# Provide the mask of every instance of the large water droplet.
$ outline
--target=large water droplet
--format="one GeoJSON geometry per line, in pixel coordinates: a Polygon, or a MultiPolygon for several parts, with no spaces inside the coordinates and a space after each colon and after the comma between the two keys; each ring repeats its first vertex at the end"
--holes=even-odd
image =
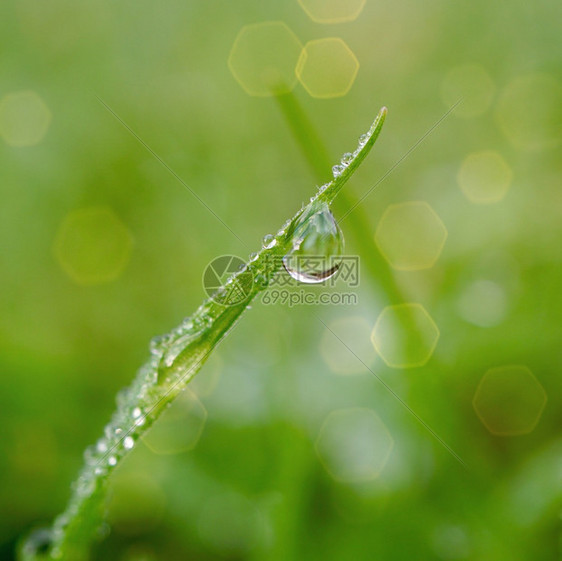
{"type": "Polygon", "coordinates": [[[303,218],[300,223],[296,226],[293,239],[293,248],[283,259],[284,266],[288,273],[297,281],[310,284],[319,283],[331,277],[338,271],[341,261],[344,245],[343,235],[326,203],[321,203],[312,213],[303,218]]]}

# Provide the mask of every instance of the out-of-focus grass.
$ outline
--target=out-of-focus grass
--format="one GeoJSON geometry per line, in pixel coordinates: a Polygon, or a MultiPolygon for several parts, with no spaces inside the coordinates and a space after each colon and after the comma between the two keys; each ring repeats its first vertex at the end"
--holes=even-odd
{"type": "MultiPolygon", "coordinates": [[[[15,92],[35,91],[51,114],[47,132],[34,146],[13,146],[1,137],[0,274],[0,413],[3,430],[0,457],[2,516],[1,551],[8,560],[22,531],[48,521],[64,507],[84,446],[93,441],[113,408],[113,396],[143,361],[148,338],[173,326],[202,299],[201,272],[215,255],[230,252],[245,257],[247,249],[224,229],[96,102],[97,93],[253,248],[268,226],[282,222],[314,179],[272,99],[250,98],[230,75],[226,58],[243,24],[283,19],[303,43],[323,37],[343,37],[361,65],[347,96],[324,100],[313,98],[299,85],[294,92],[336,157],[379,104],[392,110],[376,157],[364,165],[352,187],[358,198],[448,110],[455,69],[478,64],[492,83],[488,102],[485,87],[473,115],[451,114],[363,204],[373,235],[388,204],[427,201],[447,227],[448,237],[438,261],[428,270],[395,272],[407,300],[423,304],[439,328],[440,338],[430,362],[416,369],[390,369],[379,356],[369,364],[470,466],[467,472],[368,373],[344,376],[333,373],[319,349],[326,332],[307,307],[258,306],[220,350],[222,360],[201,371],[201,384],[216,388],[199,398],[207,411],[206,425],[194,449],[163,457],[140,445],[116,476],[111,533],[95,554],[99,559],[339,559],[344,558],[553,559],[560,555],[559,418],[561,385],[558,325],[561,312],[560,213],[559,103],[552,96],[561,85],[560,7],[556,2],[460,3],[369,2],[355,21],[331,26],[313,23],[296,2],[279,5],[245,2],[217,7],[201,2],[153,4],[17,0],[0,6],[0,99],[15,92]],[[58,263],[53,247],[65,218],[74,210],[93,207],[110,207],[134,239],[127,265],[115,281],[91,286],[77,285],[58,263]],[[380,477],[365,483],[336,482],[316,452],[315,442],[329,413],[352,408],[370,408],[385,424],[395,444],[380,477]],[[537,427],[527,435],[503,437],[489,433],[471,404],[480,381],[489,369],[512,364],[528,366],[549,397],[537,427]],[[513,171],[510,189],[500,202],[484,206],[467,200],[456,179],[469,154],[496,151],[513,171]],[[530,93],[519,85],[524,76],[547,75],[530,93]],[[382,23],[383,32],[373,37],[373,25],[382,23]]],[[[315,309],[327,324],[355,315],[373,325],[387,301],[363,275],[358,306],[315,309]]]]}

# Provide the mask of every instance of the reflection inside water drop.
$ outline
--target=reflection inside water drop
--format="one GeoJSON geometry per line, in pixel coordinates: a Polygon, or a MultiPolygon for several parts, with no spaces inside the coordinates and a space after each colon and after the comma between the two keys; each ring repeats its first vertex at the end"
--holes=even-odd
{"type": "Polygon", "coordinates": [[[343,235],[326,203],[321,203],[312,213],[308,215],[296,226],[293,239],[293,248],[283,259],[283,263],[288,273],[299,282],[311,284],[319,283],[333,276],[338,270],[341,263],[344,245],[343,235]]]}

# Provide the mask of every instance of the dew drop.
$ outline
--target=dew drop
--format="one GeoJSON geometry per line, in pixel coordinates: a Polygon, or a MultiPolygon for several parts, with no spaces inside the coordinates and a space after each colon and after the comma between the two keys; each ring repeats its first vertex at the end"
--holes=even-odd
{"type": "Polygon", "coordinates": [[[335,165],[332,167],[332,171],[333,175],[335,178],[340,176],[345,170],[345,166],[339,165],[335,165]]]}
{"type": "Polygon", "coordinates": [[[102,454],[106,452],[108,448],[106,441],[103,439],[98,440],[96,447],[97,451],[97,452],[102,453],[102,454]]]}
{"type": "Polygon", "coordinates": [[[24,548],[24,553],[31,556],[44,555],[48,553],[52,545],[53,536],[49,529],[38,529],[31,533],[26,541],[24,548]]]}
{"type": "Polygon", "coordinates": [[[361,147],[365,145],[369,139],[369,134],[364,134],[359,137],[359,144],[361,147]]]}
{"type": "Polygon", "coordinates": [[[274,236],[270,234],[268,234],[263,238],[262,245],[264,249],[269,249],[275,246],[276,245],[276,241],[274,236]]]}
{"type": "Polygon", "coordinates": [[[156,336],[151,339],[150,344],[150,350],[152,354],[161,354],[163,348],[166,340],[166,336],[156,336]]]}
{"type": "Polygon", "coordinates": [[[293,241],[293,248],[283,259],[283,263],[288,273],[297,281],[310,284],[319,283],[333,276],[338,270],[341,262],[344,245],[343,235],[326,203],[322,203],[313,212],[302,219],[300,223],[296,226],[293,241]]]}
{"type": "Polygon", "coordinates": [[[77,493],[83,497],[88,497],[94,492],[95,488],[95,481],[90,477],[87,478],[81,477],[78,481],[76,488],[77,493]]]}
{"type": "Polygon", "coordinates": [[[141,416],[142,412],[140,408],[139,407],[135,407],[132,412],[132,415],[135,419],[141,416]]]}
{"type": "Polygon", "coordinates": [[[346,152],[342,157],[341,162],[342,165],[347,166],[350,164],[354,157],[354,154],[350,152],[346,152]]]}
{"type": "Polygon", "coordinates": [[[108,460],[108,464],[111,466],[115,466],[117,464],[117,460],[115,456],[110,456],[108,460]]]}
{"type": "Polygon", "coordinates": [[[86,464],[91,465],[95,463],[96,461],[96,451],[95,447],[91,446],[89,446],[84,452],[84,460],[86,464]]]}
{"type": "Polygon", "coordinates": [[[134,439],[130,436],[128,436],[124,439],[123,444],[124,448],[128,450],[132,449],[134,446],[134,439]]]}
{"type": "Polygon", "coordinates": [[[259,255],[258,253],[254,252],[252,253],[251,253],[249,257],[251,263],[257,260],[259,255]]]}

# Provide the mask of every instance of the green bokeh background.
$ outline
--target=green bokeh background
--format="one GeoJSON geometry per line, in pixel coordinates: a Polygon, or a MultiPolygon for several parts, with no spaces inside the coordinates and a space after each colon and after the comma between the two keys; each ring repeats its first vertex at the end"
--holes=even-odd
{"type": "MultiPolygon", "coordinates": [[[[208,415],[200,438],[193,450],[162,456],[140,443],[114,476],[110,510],[111,530],[93,553],[93,560],[404,560],[408,559],[553,560],[562,558],[561,318],[561,168],[560,145],[562,100],[540,89],[501,114],[501,100],[510,83],[522,76],[541,72],[560,85],[562,78],[561,4],[555,1],[465,2],[368,1],[357,21],[332,25],[313,23],[295,0],[284,2],[145,2],[4,0],[0,7],[0,97],[25,89],[38,93],[53,117],[45,137],[35,146],[15,147],[0,139],[0,427],[0,556],[12,560],[16,543],[27,530],[46,524],[64,508],[85,447],[97,439],[114,406],[114,396],[146,358],[149,338],[172,328],[199,305],[204,296],[201,277],[206,264],[219,254],[247,255],[309,199],[317,182],[274,99],[247,96],[230,73],[226,59],[243,25],[282,19],[302,41],[341,36],[355,53],[361,68],[347,96],[315,100],[298,84],[293,92],[335,159],[351,148],[383,104],[390,110],[375,150],[345,189],[358,199],[437,122],[449,108],[441,95],[448,72],[463,64],[481,64],[493,82],[493,97],[487,110],[469,119],[452,112],[360,206],[368,219],[363,241],[348,235],[347,253],[361,255],[362,271],[358,306],[295,307],[254,305],[198,376],[219,376],[215,390],[200,399],[208,415]],[[427,201],[445,224],[449,237],[435,266],[419,272],[392,272],[403,301],[422,303],[440,329],[440,340],[427,365],[395,370],[376,357],[372,370],[464,460],[465,468],[365,369],[353,377],[334,374],[319,351],[327,322],[360,315],[372,325],[390,299],[367,263],[381,263],[372,239],[387,205],[413,200],[427,201]],[[130,262],[115,281],[89,286],[75,284],[58,263],[53,248],[60,224],[76,208],[109,206],[133,235],[130,262]],[[336,482],[320,459],[314,445],[325,418],[335,410],[359,407],[374,410],[395,441],[389,461],[379,477],[364,483],[336,482]],[[477,417],[471,401],[486,370],[511,363],[529,367],[549,399],[536,428],[524,436],[493,436],[477,417]],[[468,153],[496,150],[512,168],[513,180],[506,198],[494,205],[468,202],[457,184],[457,173],[468,153]],[[459,301],[472,282],[493,281],[505,295],[505,311],[491,327],[477,326],[459,312],[459,301]],[[99,95],[244,241],[232,236],[95,98],[99,95]],[[522,125],[535,138],[554,138],[552,146],[528,151],[515,143],[497,124],[505,119],[522,125]]],[[[354,213],[341,225],[347,235],[354,213]]]]}

